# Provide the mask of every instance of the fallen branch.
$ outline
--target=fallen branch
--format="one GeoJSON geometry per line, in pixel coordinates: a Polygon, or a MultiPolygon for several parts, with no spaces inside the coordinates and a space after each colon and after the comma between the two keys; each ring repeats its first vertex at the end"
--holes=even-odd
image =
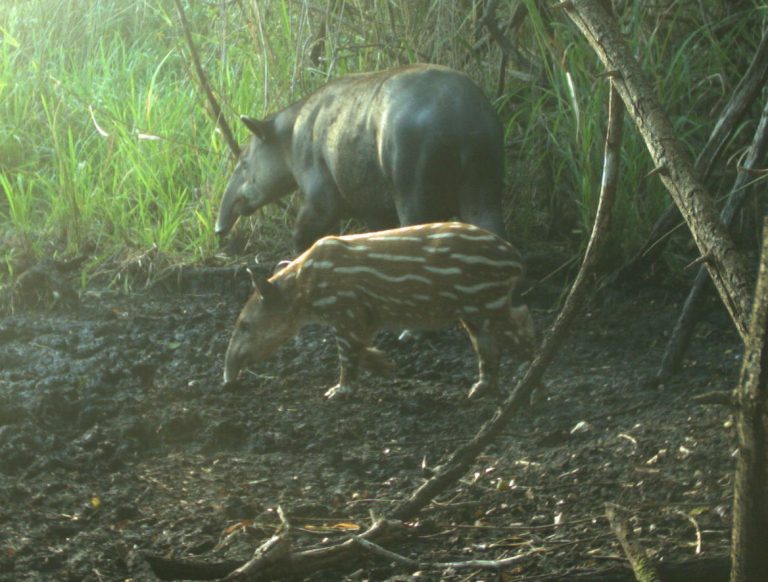
{"type": "Polygon", "coordinates": [[[353,536],[351,539],[365,550],[382,558],[419,570],[441,570],[450,569],[454,570],[471,569],[485,569],[498,570],[516,564],[522,560],[536,554],[540,553],[540,550],[534,550],[511,557],[495,560],[470,560],[455,562],[434,562],[414,560],[386,549],[379,545],[358,536],[353,536]]]}
{"type": "MultiPolygon", "coordinates": [[[[354,560],[363,555],[364,551],[351,538],[334,545],[290,552],[275,561],[251,565],[246,576],[239,579],[249,581],[274,580],[307,575],[313,572],[354,560]]],[[[159,558],[151,554],[143,554],[156,576],[162,580],[188,579],[193,580],[220,580],[249,563],[240,561],[205,562],[193,560],[159,558]]],[[[381,544],[406,538],[413,529],[398,521],[380,520],[358,537],[381,544]]]]}
{"type": "Polygon", "coordinates": [[[171,558],[150,553],[143,553],[142,556],[149,566],[156,577],[161,580],[215,580],[224,577],[242,565],[242,561],[229,560],[218,562],[210,562],[198,560],[171,558]]]}
{"type": "Polygon", "coordinates": [[[250,560],[233,571],[223,578],[224,581],[239,581],[250,580],[256,574],[290,555],[291,549],[290,526],[281,507],[279,505],[277,509],[281,523],[276,532],[272,537],[256,549],[253,556],[250,560]]]}
{"type": "Polygon", "coordinates": [[[627,518],[623,514],[619,507],[607,502],[605,512],[611,529],[619,541],[626,557],[634,573],[637,582],[660,582],[660,577],[654,566],[643,549],[634,539],[627,518]]]}

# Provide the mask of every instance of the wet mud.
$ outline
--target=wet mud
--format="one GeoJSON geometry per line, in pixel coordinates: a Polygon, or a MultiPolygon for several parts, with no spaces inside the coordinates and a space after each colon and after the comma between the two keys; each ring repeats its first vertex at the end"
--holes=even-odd
{"type": "MultiPolygon", "coordinates": [[[[337,380],[337,355],[331,329],[311,326],[233,386],[222,386],[222,361],[231,326],[250,290],[246,274],[201,269],[184,273],[148,289],[127,294],[94,289],[71,296],[56,290],[17,304],[16,313],[0,317],[0,580],[156,580],[142,553],[213,561],[246,559],[278,526],[277,506],[287,513],[298,549],[338,542],[370,525],[370,520],[411,494],[449,453],[472,436],[497,407],[495,400],[465,398],[477,370],[469,341],[458,326],[406,344],[392,334],[380,335],[377,342],[398,366],[392,377],[365,377],[363,388],[351,400],[325,401],[322,393],[337,380]]],[[[697,332],[683,371],[664,387],[649,384],[678,311],[682,290],[647,289],[592,304],[546,376],[547,396],[518,415],[499,440],[480,456],[469,473],[420,513],[418,536],[389,549],[425,563],[500,558],[526,554],[499,579],[520,580],[606,570],[624,563],[604,516],[604,503],[614,502],[629,510],[638,540],[657,560],[726,556],[730,531],[734,434],[728,407],[694,404],[692,396],[735,386],[742,348],[726,317],[714,302],[697,332]]],[[[313,575],[310,580],[486,580],[497,575],[481,571],[421,571],[373,556],[363,561],[313,575]]],[[[532,303],[539,328],[550,324],[552,298],[532,303]]],[[[502,386],[511,389],[520,362],[508,356],[502,367],[502,386]]]]}

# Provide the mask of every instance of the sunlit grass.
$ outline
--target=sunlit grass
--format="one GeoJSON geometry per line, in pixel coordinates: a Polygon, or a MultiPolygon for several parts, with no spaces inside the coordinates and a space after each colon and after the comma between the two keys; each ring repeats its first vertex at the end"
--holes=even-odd
{"type": "MultiPolygon", "coordinates": [[[[0,190],[0,279],[37,259],[88,256],[89,272],[103,271],[105,263],[121,264],[132,257],[163,256],[167,262],[209,262],[220,250],[211,226],[231,168],[231,154],[207,112],[172,3],[153,0],[83,2],[79,0],[33,0],[0,5],[0,190]]],[[[477,29],[482,8],[460,11],[461,4],[435,0],[423,2],[323,1],[311,3],[277,0],[267,3],[186,3],[187,13],[204,68],[229,121],[244,113],[259,117],[283,107],[338,75],[420,61],[439,62],[468,72],[494,100],[505,124],[509,155],[505,214],[514,241],[524,247],[535,241],[556,240],[577,252],[588,236],[599,188],[608,83],[595,56],[563,14],[533,0],[525,0],[528,16],[509,38],[528,64],[529,83],[508,74],[503,95],[496,96],[501,50],[477,29]]],[[[704,13],[687,1],[677,0],[652,11],[644,2],[632,3],[620,19],[627,36],[692,156],[702,147],[721,105],[745,68],[758,39],[757,9],[731,10],[718,1],[715,10],[704,13]]],[[[622,178],[616,207],[614,261],[630,254],[669,200],[658,179],[651,176],[646,148],[628,123],[623,147],[622,178]]],[[[248,237],[247,253],[286,248],[296,202],[289,200],[242,222],[234,236],[248,237]]],[[[726,187],[730,174],[720,171],[712,180],[716,190],[726,187]]],[[[497,16],[502,24],[515,3],[499,3],[497,16]]],[[[244,141],[249,133],[233,120],[236,136],[244,141]]]]}

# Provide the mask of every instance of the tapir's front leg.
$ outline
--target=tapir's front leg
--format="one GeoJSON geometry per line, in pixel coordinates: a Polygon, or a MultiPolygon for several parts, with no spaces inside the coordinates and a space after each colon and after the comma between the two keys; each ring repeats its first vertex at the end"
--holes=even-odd
{"type": "Polygon", "coordinates": [[[360,343],[353,340],[348,337],[343,337],[337,334],[337,344],[339,357],[340,371],[339,382],[325,392],[325,397],[329,399],[339,397],[346,397],[353,393],[359,374],[360,357],[364,347],[360,343]]]}
{"type": "Polygon", "coordinates": [[[488,394],[498,397],[500,393],[498,384],[499,380],[500,351],[496,335],[489,322],[472,322],[461,320],[469,335],[478,359],[479,376],[477,381],[472,387],[467,397],[472,398],[488,394]]]}
{"type": "Polygon", "coordinates": [[[357,385],[361,364],[366,365],[370,357],[368,345],[372,336],[372,331],[358,328],[354,330],[337,326],[337,340],[340,368],[339,383],[325,392],[325,397],[329,399],[348,396],[353,393],[357,385]]]}
{"type": "Polygon", "coordinates": [[[308,184],[303,190],[304,194],[304,199],[297,218],[293,234],[293,244],[296,252],[303,252],[318,239],[337,230],[340,213],[338,196],[332,187],[326,186],[320,177],[312,180],[307,180],[308,184]]]}

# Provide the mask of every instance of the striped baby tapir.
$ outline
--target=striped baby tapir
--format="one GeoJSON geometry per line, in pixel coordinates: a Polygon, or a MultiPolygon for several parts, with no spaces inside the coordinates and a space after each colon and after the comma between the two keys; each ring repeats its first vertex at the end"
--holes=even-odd
{"type": "Polygon", "coordinates": [[[479,377],[469,393],[470,397],[488,393],[498,394],[500,356],[503,347],[512,346],[527,355],[534,341],[533,323],[527,306],[512,306],[512,294],[523,274],[522,258],[513,246],[498,236],[475,226],[457,222],[443,222],[354,235],[324,237],[270,278],[256,278],[255,289],[237,319],[225,357],[224,381],[228,383],[236,380],[242,369],[271,355],[306,324],[321,323],[333,326],[336,331],[340,365],[339,382],[325,393],[326,398],[351,394],[356,386],[360,370],[383,371],[392,368],[383,353],[370,345],[376,332],[383,329],[437,329],[459,320],[468,333],[479,361],[479,377]]]}

